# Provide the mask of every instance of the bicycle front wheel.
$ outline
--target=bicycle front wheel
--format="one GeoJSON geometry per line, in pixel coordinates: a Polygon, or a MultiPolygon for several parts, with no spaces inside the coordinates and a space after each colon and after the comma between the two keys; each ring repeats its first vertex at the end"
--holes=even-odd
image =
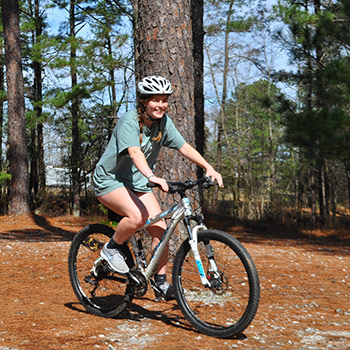
{"type": "Polygon", "coordinates": [[[113,229],[105,225],[99,224],[93,224],[85,227],[75,236],[71,244],[68,260],[69,275],[72,287],[81,304],[91,313],[103,317],[114,317],[118,315],[126,309],[132,300],[134,295],[134,289],[128,282],[126,278],[115,273],[111,272],[107,264],[100,256],[100,252],[106,242],[108,242],[114,233],[113,229]]]}
{"type": "Polygon", "coordinates": [[[224,232],[216,230],[203,230],[198,233],[198,247],[206,277],[210,283],[210,287],[206,287],[202,284],[194,258],[188,240],[181,245],[176,255],[173,267],[173,283],[178,304],[187,320],[198,330],[207,335],[222,338],[228,338],[240,333],[251,323],[257,311],[260,294],[259,280],[256,268],[248,252],[238,240],[224,232]]]}

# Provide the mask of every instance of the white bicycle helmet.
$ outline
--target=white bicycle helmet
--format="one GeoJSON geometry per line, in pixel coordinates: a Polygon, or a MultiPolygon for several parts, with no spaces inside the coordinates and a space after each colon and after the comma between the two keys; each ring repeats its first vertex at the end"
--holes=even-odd
{"type": "Polygon", "coordinates": [[[165,95],[169,95],[173,92],[171,84],[167,79],[160,76],[147,76],[142,79],[138,84],[138,89],[141,95],[154,95],[158,94],[165,95]]]}

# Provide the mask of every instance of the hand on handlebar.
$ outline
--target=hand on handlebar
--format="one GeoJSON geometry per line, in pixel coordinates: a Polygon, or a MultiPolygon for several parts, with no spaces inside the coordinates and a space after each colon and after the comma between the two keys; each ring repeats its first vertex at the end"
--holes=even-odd
{"type": "Polygon", "coordinates": [[[210,167],[212,168],[208,168],[206,172],[206,177],[210,177],[213,182],[217,181],[216,182],[218,183],[219,187],[224,187],[223,182],[223,180],[221,174],[214,170],[214,168],[210,167]]]}
{"type": "Polygon", "coordinates": [[[169,187],[166,180],[162,178],[155,176],[151,176],[148,181],[155,184],[159,185],[164,192],[168,192],[169,191],[169,187]]]}

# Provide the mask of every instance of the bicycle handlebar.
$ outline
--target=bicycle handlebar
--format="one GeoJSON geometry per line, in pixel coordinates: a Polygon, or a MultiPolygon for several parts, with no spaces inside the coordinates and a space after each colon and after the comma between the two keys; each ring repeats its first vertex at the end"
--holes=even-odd
{"type": "MultiPolygon", "coordinates": [[[[208,188],[215,185],[215,183],[208,177],[204,177],[197,180],[191,181],[193,180],[188,180],[184,182],[179,182],[167,181],[167,183],[169,187],[169,193],[183,193],[187,190],[191,189],[196,186],[202,184],[204,188],[208,188]]],[[[160,187],[160,185],[158,184],[153,183],[149,182],[146,186],[150,188],[160,187]]]]}

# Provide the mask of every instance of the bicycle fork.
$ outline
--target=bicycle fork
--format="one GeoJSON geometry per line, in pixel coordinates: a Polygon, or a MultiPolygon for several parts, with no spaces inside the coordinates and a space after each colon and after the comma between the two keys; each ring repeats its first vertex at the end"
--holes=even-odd
{"type": "Polygon", "coordinates": [[[192,239],[189,240],[189,242],[199,273],[202,284],[207,287],[210,287],[211,285],[209,281],[206,276],[203,266],[202,262],[198,249],[198,241],[197,234],[198,230],[202,229],[206,229],[204,225],[198,225],[192,229],[192,239]]]}
{"type": "MultiPolygon", "coordinates": [[[[197,266],[201,281],[203,285],[210,288],[211,284],[208,279],[204,270],[203,265],[198,249],[198,231],[207,229],[203,223],[201,217],[197,216],[193,216],[192,209],[188,198],[184,197],[186,198],[181,199],[185,210],[184,211],[185,216],[184,216],[183,220],[189,236],[189,243],[197,266]],[[190,221],[191,219],[195,220],[198,224],[193,228],[191,230],[190,221]]],[[[217,271],[216,265],[214,259],[210,259],[210,264],[214,263],[216,271],[217,271]]],[[[207,254],[208,257],[213,255],[207,251],[210,249],[206,244],[207,254]]]]}

